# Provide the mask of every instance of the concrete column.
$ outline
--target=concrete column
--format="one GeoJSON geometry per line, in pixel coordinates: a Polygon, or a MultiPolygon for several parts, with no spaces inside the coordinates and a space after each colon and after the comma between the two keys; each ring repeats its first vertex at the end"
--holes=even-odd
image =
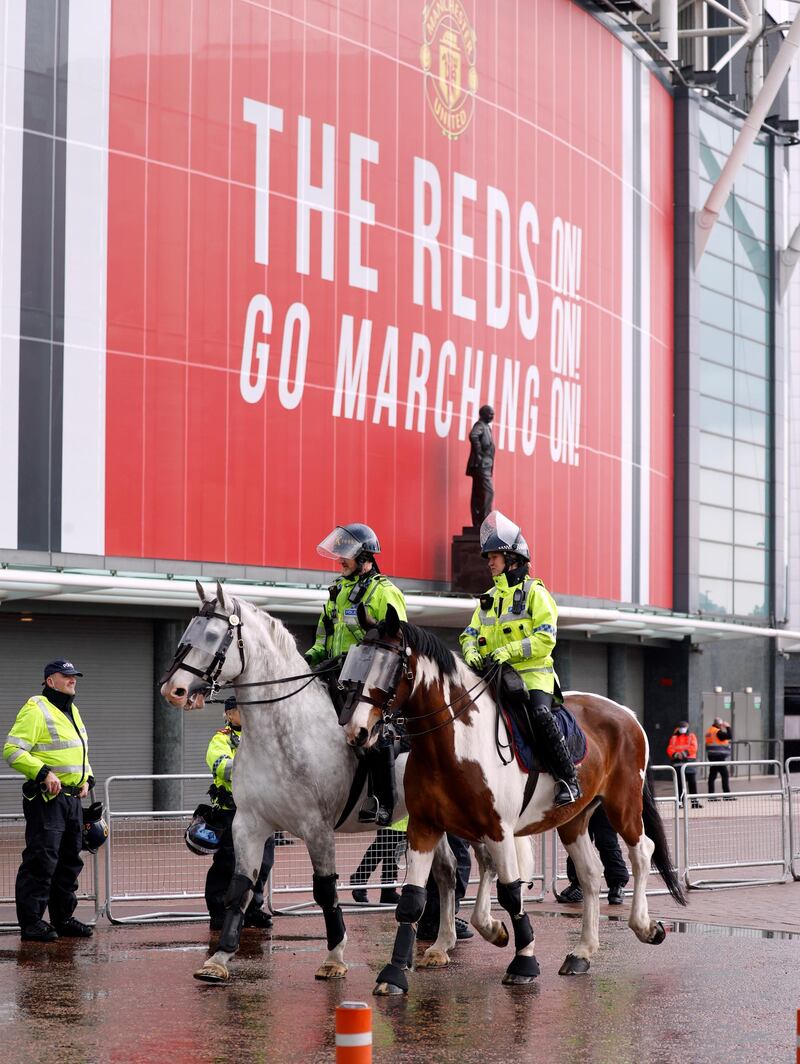
{"type": "Polygon", "coordinates": [[[623,705],[627,705],[627,645],[612,643],[607,645],[607,690],[609,698],[623,705]]]}
{"type": "MultiPolygon", "coordinates": [[[[155,621],[154,627],[153,767],[153,774],[180,774],[182,770],[183,712],[168,704],[161,698],[158,679],[166,672],[173,657],[185,625],[181,622],[171,621],[155,621]]],[[[181,809],[182,784],[178,781],[156,780],[153,784],[153,810],[181,809]]]]}

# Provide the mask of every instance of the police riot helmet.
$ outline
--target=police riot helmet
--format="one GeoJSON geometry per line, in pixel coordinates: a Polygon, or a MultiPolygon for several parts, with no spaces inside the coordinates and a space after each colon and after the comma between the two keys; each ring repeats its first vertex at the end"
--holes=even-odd
{"type": "Polygon", "coordinates": [[[379,541],[373,529],[364,523],[351,523],[346,525],[337,525],[317,547],[317,553],[326,558],[337,561],[343,558],[350,560],[359,560],[359,556],[363,554],[371,556],[380,553],[381,549],[379,541]]]}
{"type": "Polygon", "coordinates": [[[212,855],[218,851],[221,840],[221,834],[219,830],[208,823],[202,813],[196,812],[186,830],[184,836],[187,847],[194,853],[201,856],[212,855]]]}
{"type": "Polygon", "coordinates": [[[515,555],[530,563],[530,552],[526,541],[522,535],[520,527],[506,517],[499,511],[495,510],[491,512],[483,522],[480,529],[480,544],[482,556],[487,557],[489,553],[500,553],[506,555],[515,555]]]}
{"type": "Polygon", "coordinates": [[[108,825],[103,816],[102,802],[97,801],[82,810],[83,825],[81,849],[95,854],[105,842],[109,833],[108,825]]]}

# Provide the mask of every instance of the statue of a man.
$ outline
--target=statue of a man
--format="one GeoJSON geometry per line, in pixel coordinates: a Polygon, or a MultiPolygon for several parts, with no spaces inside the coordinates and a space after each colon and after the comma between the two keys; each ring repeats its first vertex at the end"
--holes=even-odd
{"type": "Polygon", "coordinates": [[[469,435],[471,450],[465,474],[472,478],[471,513],[473,527],[479,528],[491,510],[494,497],[493,472],[495,445],[491,428],[491,423],[494,418],[494,411],[491,406],[485,405],[479,409],[479,419],[473,426],[469,435]]]}

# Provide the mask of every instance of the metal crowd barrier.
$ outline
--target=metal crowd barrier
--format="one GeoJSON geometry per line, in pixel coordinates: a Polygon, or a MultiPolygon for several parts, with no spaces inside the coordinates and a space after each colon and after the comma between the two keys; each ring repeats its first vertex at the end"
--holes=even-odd
{"type": "MultiPolygon", "coordinates": [[[[0,844],[0,906],[13,906],[15,901],[15,881],[25,843],[25,822],[22,806],[23,799],[21,789],[24,779],[19,773],[9,777],[0,777],[0,844]],[[19,812],[8,812],[14,805],[18,808],[19,812]]],[[[78,902],[94,902],[93,917],[85,922],[92,924],[96,922],[102,911],[99,898],[99,869],[98,854],[93,855],[86,853],[84,857],[84,868],[79,879],[78,902]]],[[[0,920],[0,931],[12,931],[20,929],[15,920],[0,920]]]]}
{"type": "MultiPolygon", "coordinates": [[[[669,793],[662,795],[655,794],[655,802],[669,843],[673,861],[673,871],[680,876],[679,857],[678,777],[675,768],[671,765],[651,766],[650,770],[654,777],[665,777],[666,787],[669,793]]],[[[567,854],[559,839],[557,832],[553,830],[551,842],[552,877],[550,887],[554,896],[562,891],[568,882],[566,870],[567,864],[567,854]]],[[[628,870],[631,885],[623,891],[627,895],[633,895],[632,873],[625,843],[620,839],[620,847],[623,859],[628,870]]],[[[652,896],[670,893],[665,885],[649,887],[645,895],[652,896]]],[[[656,869],[651,866],[651,875],[660,878],[656,869]]]]}
{"type": "Polygon", "coordinates": [[[739,773],[739,768],[747,766],[747,776],[748,782],[752,777],[752,765],[760,763],[758,759],[753,760],[753,747],[764,747],[764,758],[771,761],[783,762],[783,755],[784,743],[782,739],[774,738],[767,738],[751,739],[744,738],[740,739],[734,739],[730,742],[732,758],[729,764],[732,777],[745,778],[743,773],[739,773]]]}
{"type": "Polygon", "coordinates": [[[785,769],[789,808],[788,812],[789,830],[789,857],[791,874],[795,880],[800,880],[800,757],[789,757],[785,763],[785,769]],[[791,777],[792,773],[798,774],[798,780],[793,785],[791,777]]]}
{"type": "MultiPolygon", "coordinates": [[[[684,880],[688,888],[751,886],[785,881],[788,870],[785,824],[788,812],[788,797],[781,762],[773,760],[752,760],[738,765],[761,769],[756,775],[777,779],[775,785],[756,790],[743,790],[727,793],[704,791],[688,794],[686,784],[686,764],[680,766],[681,779],[684,850],[684,880]],[[740,869],[781,869],[777,877],[746,877],[736,874],[740,869]],[[697,873],[726,873],[710,878],[696,878],[697,873]]],[[[715,762],[695,762],[697,768],[712,768],[715,762]]]]}

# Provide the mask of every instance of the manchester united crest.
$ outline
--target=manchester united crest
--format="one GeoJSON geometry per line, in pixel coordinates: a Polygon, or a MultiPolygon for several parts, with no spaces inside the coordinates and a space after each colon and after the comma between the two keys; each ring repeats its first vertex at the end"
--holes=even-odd
{"type": "Polygon", "coordinates": [[[461,0],[433,0],[423,10],[423,43],[420,54],[422,67],[426,76],[426,93],[429,106],[444,134],[453,139],[459,137],[469,125],[473,113],[477,79],[475,52],[475,33],[461,0]]]}

